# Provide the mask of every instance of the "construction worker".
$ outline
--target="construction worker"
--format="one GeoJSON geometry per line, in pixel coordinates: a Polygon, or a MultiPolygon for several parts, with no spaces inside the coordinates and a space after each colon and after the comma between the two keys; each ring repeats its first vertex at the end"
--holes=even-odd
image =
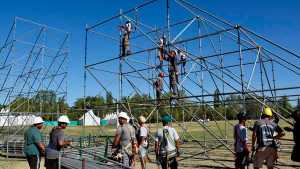
{"type": "Polygon", "coordinates": [[[176,52],[175,50],[171,50],[168,55],[169,67],[169,73],[170,87],[173,97],[177,96],[178,92],[177,84],[178,82],[178,72],[177,63],[176,52]]]}
{"type": "Polygon", "coordinates": [[[293,139],[295,143],[291,156],[291,160],[296,162],[300,162],[300,139],[299,135],[300,131],[300,110],[295,110],[292,114],[292,118],[293,118],[295,122],[293,128],[287,127],[284,128],[285,130],[290,132],[291,130],[293,133],[293,139]]]}
{"type": "Polygon", "coordinates": [[[161,103],[161,98],[163,87],[163,81],[164,73],[162,72],[160,72],[158,76],[158,77],[154,83],[154,86],[156,91],[157,105],[160,105],[161,103]]]}
{"type": "Polygon", "coordinates": [[[33,123],[33,125],[27,129],[24,135],[24,153],[26,157],[27,161],[29,165],[30,169],[39,169],[40,167],[40,165],[41,155],[45,153],[45,146],[42,141],[42,135],[40,131],[42,129],[44,120],[40,117],[35,117],[33,123]]]}
{"type": "Polygon", "coordinates": [[[123,57],[130,54],[130,49],[129,45],[130,35],[132,31],[132,26],[130,21],[128,21],[125,23],[126,24],[121,26],[122,34],[123,35],[122,38],[122,51],[121,56],[123,57]]]}
{"type": "Polygon", "coordinates": [[[235,159],[235,168],[238,169],[245,169],[245,167],[248,163],[249,152],[250,152],[248,147],[247,144],[247,130],[245,126],[245,125],[247,118],[246,113],[242,112],[238,114],[237,113],[237,118],[239,121],[239,123],[234,126],[234,141],[235,159]]]}
{"type": "Polygon", "coordinates": [[[267,168],[269,169],[273,169],[274,163],[277,159],[278,158],[277,151],[278,146],[275,140],[276,139],[278,139],[284,135],[285,134],[281,131],[283,130],[278,130],[278,125],[272,121],[272,116],[273,114],[271,108],[267,107],[266,107],[263,112],[261,118],[261,120],[256,121],[253,128],[252,141],[252,151],[255,152],[253,165],[255,169],[257,169],[262,168],[263,162],[266,161],[267,168]],[[278,135],[274,136],[274,134],[276,131],[278,135]]]}
{"type": "Polygon", "coordinates": [[[45,165],[46,169],[58,169],[59,167],[59,154],[62,149],[67,146],[71,145],[71,141],[67,141],[65,138],[64,131],[69,123],[70,123],[69,118],[65,115],[63,115],[58,118],[58,126],[55,127],[51,130],[49,139],[49,143],[46,149],[45,165]]]}
{"type": "Polygon", "coordinates": [[[163,128],[159,129],[158,130],[155,136],[155,152],[160,164],[162,168],[162,169],[166,169],[170,167],[172,169],[177,169],[178,167],[178,163],[176,159],[179,155],[179,137],[175,129],[171,127],[171,124],[172,118],[170,115],[166,114],[161,117],[163,128]]]}
{"type": "Polygon", "coordinates": [[[130,118],[129,117],[126,112],[120,112],[118,115],[119,127],[117,128],[115,136],[112,147],[114,152],[121,151],[123,165],[127,166],[128,167],[132,167],[134,156],[137,152],[137,144],[135,132],[134,128],[130,125],[129,124],[128,122],[130,118]]]}
{"type": "Polygon", "coordinates": [[[186,74],[186,69],[185,69],[187,57],[185,52],[180,50],[178,50],[178,51],[180,58],[180,63],[182,64],[182,68],[181,73],[186,74]]]}
{"type": "Polygon", "coordinates": [[[162,69],[164,58],[165,60],[165,49],[164,49],[166,45],[166,39],[164,35],[163,37],[161,37],[159,41],[158,56],[160,63],[158,67],[158,68],[162,69]]]}
{"type": "Polygon", "coordinates": [[[148,139],[149,129],[145,126],[146,118],[144,116],[140,116],[138,119],[140,127],[139,128],[137,134],[137,138],[139,153],[141,164],[141,169],[145,169],[146,167],[146,162],[148,155],[148,139]]]}

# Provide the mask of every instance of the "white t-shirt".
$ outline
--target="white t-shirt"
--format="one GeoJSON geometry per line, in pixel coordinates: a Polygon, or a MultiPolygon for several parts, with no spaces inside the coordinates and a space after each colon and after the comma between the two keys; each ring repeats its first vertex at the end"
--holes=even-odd
{"type": "Polygon", "coordinates": [[[179,140],[179,136],[175,129],[169,126],[164,126],[163,129],[159,129],[156,134],[155,137],[155,141],[160,143],[161,145],[163,141],[163,130],[167,131],[166,135],[168,135],[167,140],[166,138],[167,142],[167,151],[171,152],[172,151],[176,150],[175,141],[178,140],[179,140]]]}
{"type": "MultiPolygon", "coordinates": [[[[140,128],[140,132],[139,135],[140,133],[139,137],[143,137],[147,138],[148,136],[148,130],[145,126],[141,126],[140,128]]],[[[144,143],[142,143],[143,146],[147,146],[148,144],[147,140],[145,140],[144,143]]]]}

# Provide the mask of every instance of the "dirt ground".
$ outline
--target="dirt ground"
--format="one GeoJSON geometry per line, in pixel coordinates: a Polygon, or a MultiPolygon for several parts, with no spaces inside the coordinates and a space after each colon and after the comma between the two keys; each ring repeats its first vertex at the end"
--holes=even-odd
{"type": "MultiPolygon", "coordinates": [[[[24,159],[19,159],[11,158],[7,159],[2,157],[0,157],[0,169],[29,169],[29,167],[26,160],[24,159]]],[[[43,167],[44,162],[43,158],[42,160],[40,169],[45,169],[45,167],[43,167]]]]}
{"type": "MultiPolygon", "coordinates": [[[[0,158],[0,169],[29,169],[29,167],[26,160],[24,159],[8,159],[1,157],[0,158]]],[[[201,166],[201,165],[197,167],[193,166],[193,167],[186,165],[188,164],[183,164],[179,163],[179,168],[182,169],[188,169],[199,168],[203,169],[216,168],[214,167],[204,167],[206,165],[210,163],[207,161],[203,161],[203,164],[204,166],[201,166]]],[[[156,164],[152,163],[148,163],[147,168],[148,169],[159,169],[159,168],[156,164]]],[[[40,169],[45,169],[44,164],[44,159],[42,159],[41,164],[41,165],[40,169]]],[[[135,169],[140,169],[140,166],[138,161],[137,160],[135,169]]],[[[280,167],[283,169],[291,169],[293,168],[289,168],[283,167],[285,168],[280,167]]],[[[253,168],[251,164],[249,167],[249,168],[253,168]]],[[[266,169],[265,165],[263,168],[264,169],[266,169]]],[[[193,163],[192,161],[191,163],[193,163]]]]}

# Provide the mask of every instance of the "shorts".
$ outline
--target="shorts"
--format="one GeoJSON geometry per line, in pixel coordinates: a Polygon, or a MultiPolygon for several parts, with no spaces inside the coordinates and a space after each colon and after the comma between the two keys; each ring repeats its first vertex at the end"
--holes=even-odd
{"type": "Polygon", "coordinates": [[[57,159],[49,159],[45,158],[45,168],[48,169],[58,169],[59,167],[59,160],[57,159]]]}
{"type": "Polygon", "coordinates": [[[142,146],[140,146],[139,151],[139,156],[142,158],[144,158],[147,154],[148,151],[146,147],[142,146]]]}
{"type": "Polygon", "coordinates": [[[257,150],[255,155],[254,158],[253,166],[256,168],[261,168],[264,162],[265,160],[266,162],[267,167],[273,167],[274,163],[277,158],[277,150],[275,148],[269,147],[263,147],[265,148],[260,148],[257,150]]]}

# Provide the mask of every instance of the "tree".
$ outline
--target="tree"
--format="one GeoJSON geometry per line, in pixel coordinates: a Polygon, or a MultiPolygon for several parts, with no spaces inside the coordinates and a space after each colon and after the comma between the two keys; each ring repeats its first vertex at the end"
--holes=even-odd
{"type": "Polygon", "coordinates": [[[282,110],[281,113],[284,117],[289,117],[289,113],[293,111],[293,108],[289,101],[287,96],[283,96],[279,99],[278,103],[279,101],[279,105],[282,110]]]}
{"type": "Polygon", "coordinates": [[[111,92],[107,92],[106,95],[106,104],[113,104],[113,97],[111,92]]]}
{"type": "Polygon", "coordinates": [[[216,89],[214,93],[214,94],[213,98],[214,96],[213,104],[214,102],[214,107],[215,109],[219,107],[220,107],[221,103],[220,98],[220,93],[218,89],[216,89]]]}
{"type": "MultiPolygon", "coordinates": [[[[245,99],[246,101],[245,106],[246,112],[249,118],[258,118],[260,114],[260,107],[261,107],[259,103],[251,97],[249,96],[248,95],[245,99]]],[[[260,99],[259,97],[258,99],[260,99]]]]}
{"type": "Polygon", "coordinates": [[[242,99],[240,95],[236,95],[232,94],[230,95],[226,98],[226,102],[227,104],[226,109],[227,119],[235,119],[237,114],[238,113],[242,111],[242,108],[241,103],[240,105],[242,99]]]}
{"type": "Polygon", "coordinates": [[[296,104],[295,110],[299,110],[300,112],[300,98],[298,96],[297,102],[297,106],[296,104]]]}
{"type": "MultiPolygon", "coordinates": [[[[105,99],[101,96],[87,96],[86,99],[86,108],[90,109],[94,109],[100,106],[105,104],[105,99]]],[[[75,101],[74,106],[75,108],[80,109],[85,109],[84,104],[84,98],[79,98],[75,101]]]]}

